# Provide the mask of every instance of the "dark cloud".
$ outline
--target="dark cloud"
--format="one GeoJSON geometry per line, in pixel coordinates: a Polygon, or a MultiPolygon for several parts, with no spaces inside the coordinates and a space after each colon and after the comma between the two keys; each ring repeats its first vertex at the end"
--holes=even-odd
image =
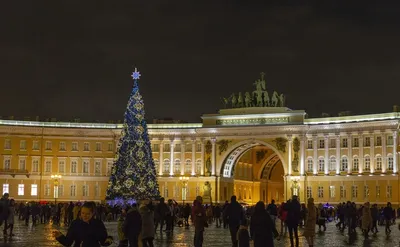
{"type": "Polygon", "coordinates": [[[37,1],[24,4],[10,1],[3,4],[0,14],[0,73],[1,77],[0,115],[34,116],[51,116],[67,120],[77,116],[88,121],[96,119],[103,121],[122,118],[131,87],[130,73],[133,65],[138,66],[143,75],[140,86],[144,97],[148,118],[170,117],[198,122],[201,114],[214,112],[221,107],[219,98],[235,92],[251,90],[253,82],[263,70],[267,73],[267,88],[286,93],[290,108],[304,109],[311,115],[318,115],[322,112],[336,113],[347,109],[357,113],[386,112],[391,110],[392,105],[398,103],[400,52],[399,9],[398,5],[368,4],[357,1],[337,1],[329,4],[317,2],[313,5],[293,4],[276,4],[265,1],[221,1],[217,3],[210,1],[150,1],[86,2],[37,1]]]}

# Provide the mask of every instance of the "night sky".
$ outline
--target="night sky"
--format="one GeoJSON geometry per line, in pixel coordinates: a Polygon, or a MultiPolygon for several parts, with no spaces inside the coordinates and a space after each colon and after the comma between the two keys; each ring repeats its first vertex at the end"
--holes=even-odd
{"type": "Polygon", "coordinates": [[[400,5],[368,5],[363,1],[320,1],[338,3],[307,5],[295,4],[291,5],[265,4],[272,1],[175,1],[157,0],[133,1],[76,1],[2,1],[0,9],[0,116],[14,115],[19,118],[26,116],[54,117],[60,120],[71,120],[78,117],[84,121],[122,119],[132,85],[130,75],[135,65],[141,72],[140,89],[145,101],[147,119],[160,118],[172,118],[198,123],[202,114],[215,112],[222,107],[220,98],[239,92],[252,91],[254,82],[262,71],[266,72],[267,89],[270,93],[274,90],[286,94],[288,108],[305,110],[312,116],[320,116],[322,112],[333,114],[348,110],[358,114],[388,112],[392,111],[392,106],[400,103],[400,5]]]}

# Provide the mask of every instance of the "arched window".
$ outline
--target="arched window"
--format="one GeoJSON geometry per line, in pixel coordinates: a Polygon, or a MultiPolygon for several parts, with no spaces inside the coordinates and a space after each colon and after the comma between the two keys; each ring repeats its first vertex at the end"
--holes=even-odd
{"type": "Polygon", "coordinates": [[[181,163],[179,159],[175,159],[174,164],[174,172],[175,174],[179,174],[180,172],[180,168],[181,170],[180,165],[181,163]]]}
{"type": "Polygon", "coordinates": [[[154,159],[155,171],[157,175],[159,171],[159,160],[158,159],[154,159]]]}
{"type": "Polygon", "coordinates": [[[313,159],[312,158],[308,158],[307,161],[307,172],[313,172],[313,159]]]}
{"type": "Polygon", "coordinates": [[[364,158],[364,172],[369,172],[370,170],[370,156],[366,155],[364,158]]]}
{"type": "Polygon", "coordinates": [[[356,155],[353,159],[353,165],[352,170],[354,171],[358,171],[359,169],[359,160],[357,156],[356,155]]]}
{"type": "Polygon", "coordinates": [[[348,160],[346,156],[344,156],[343,158],[342,156],[340,171],[347,171],[348,167],[348,160]]]}
{"type": "Polygon", "coordinates": [[[393,171],[393,157],[392,155],[388,155],[387,162],[387,170],[389,171],[393,171]]]}
{"type": "Polygon", "coordinates": [[[335,156],[331,156],[333,157],[330,157],[330,161],[329,168],[330,171],[336,171],[336,160],[335,156]]]}
{"type": "Polygon", "coordinates": [[[186,159],[185,164],[185,173],[189,174],[190,172],[191,174],[192,166],[191,161],[190,159],[186,159]]]}
{"type": "Polygon", "coordinates": [[[200,159],[197,159],[196,162],[196,174],[199,175],[201,174],[201,171],[202,163],[200,159]]]}
{"type": "Polygon", "coordinates": [[[318,161],[318,172],[324,172],[325,168],[325,162],[323,157],[320,157],[318,161]]]}
{"type": "Polygon", "coordinates": [[[377,156],[376,159],[376,168],[375,170],[377,171],[381,171],[382,169],[382,158],[381,156],[377,156]]]}
{"type": "Polygon", "coordinates": [[[164,159],[163,162],[163,172],[168,174],[170,171],[170,160],[168,159],[164,159]]]}

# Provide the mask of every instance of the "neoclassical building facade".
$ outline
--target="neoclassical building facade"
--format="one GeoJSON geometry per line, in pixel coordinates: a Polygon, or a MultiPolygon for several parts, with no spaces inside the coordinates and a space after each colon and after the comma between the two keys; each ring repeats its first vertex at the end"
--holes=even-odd
{"type": "MultiPolygon", "coordinates": [[[[303,202],[309,197],[315,198],[316,202],[335,204],[348,200],[360,203],[367,201],[380,204],[390,201],[394,204],[399,204],[398,137],[400,114],[396,112],[380,114],[323,118],[305,118],[305,111],[276,107],[241,107],[222,110],[217,114],[202,115],[202,123],[184,124],[149,124],[149,131],[161,196],[179,201],[193,201],[197,195],[205,195],[206,201],[223,202],[235,194],[242,203],[255,204],[258,200],[283,202],[295,193],[303,202]]],[[[103,201],[122,126],[117,124],[43,122],[0,120],[0,188],[18,200],[55,201],[81,201],[88,200],[103,201]],[[53,177],[61,174],[61,178],[53,177]]]]}

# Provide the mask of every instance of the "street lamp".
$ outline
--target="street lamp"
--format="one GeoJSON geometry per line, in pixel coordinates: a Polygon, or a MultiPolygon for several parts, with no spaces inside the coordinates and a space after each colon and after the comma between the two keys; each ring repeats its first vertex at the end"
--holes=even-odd
{"type": "Polygon", "coordinates": [[[182,189],[182,199],[184,205],[185,203],[187,192],[187,188],[189,177],[183,176],[182,175],[179,179],[181,180],[183,186],[182,189]]]}
{"type": "Polygon", "coordinates": [[[54,194],[55,204],[57,204],[58,192],[58,183],[60,178],[61,180],[62,176],[57,174],[55,175],[51,175],[51,178],[54,182],[54,194]]]}

